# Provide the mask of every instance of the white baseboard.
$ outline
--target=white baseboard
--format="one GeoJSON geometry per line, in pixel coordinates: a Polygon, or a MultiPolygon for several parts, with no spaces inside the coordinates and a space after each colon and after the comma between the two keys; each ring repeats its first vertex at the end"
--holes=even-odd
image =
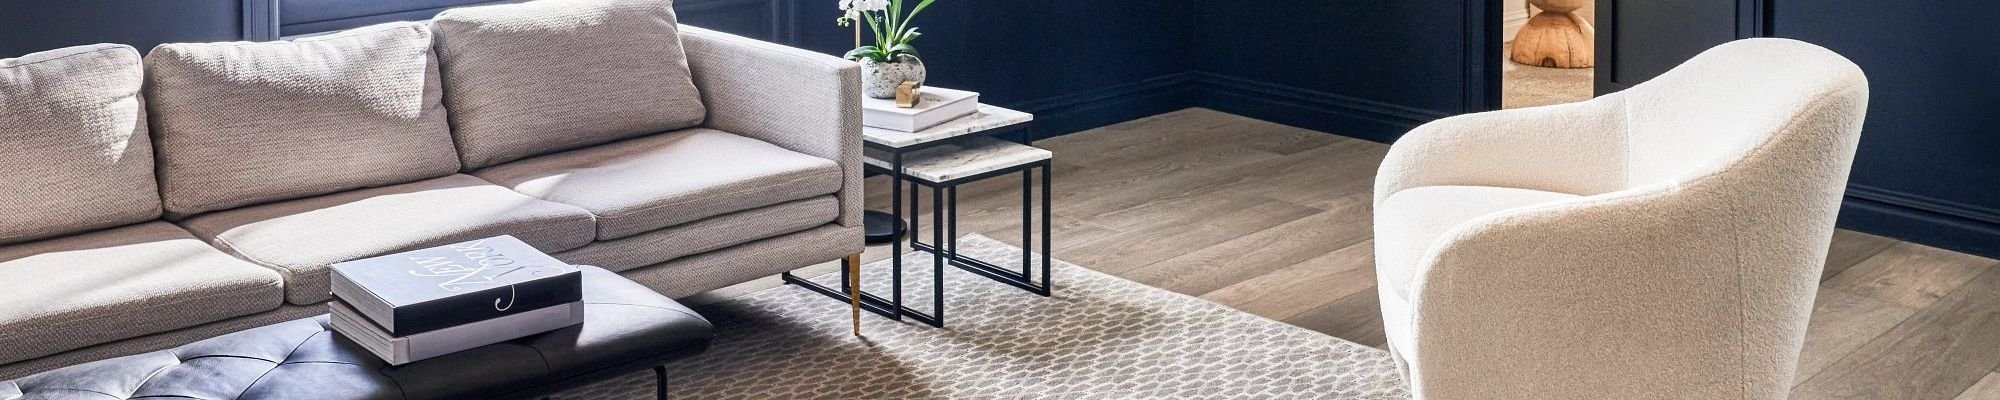
{"type": "Polygon", "coordinates": [[[1526,7],[1512,7],[1503,14],[1503,41],[1506,43],[1511,43],[1520,29],[1524,26],[1530,15],[1526,7]]]}

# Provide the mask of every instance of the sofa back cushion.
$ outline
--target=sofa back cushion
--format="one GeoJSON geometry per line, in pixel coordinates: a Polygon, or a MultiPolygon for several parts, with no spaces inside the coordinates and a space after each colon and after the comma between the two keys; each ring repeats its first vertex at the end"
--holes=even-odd
{"type": "Polygon", "coordinates": [[[140,222],[160,217],[160,201],[154,177],[152,145],[147,135],[147,123],[139,94],[143,80],[140,54],[125,45],[101,44],[46,51],[0,61],[0,146],[0,215],[0,245],[140,222]]]}
{"type": "Polygon", "coordinates": [[[676,17],[668,0],[542,0],[533,2],[453,9],[440,14],[433,20],[452,124],[465,168],[473,169],[525,157],[699,125],[706,115],[693,84],[677,32],[676,17]]]}
{"type": "Polygon", "coordinates": [[[459,169],[441,99],[442,93],[427,27],[417,23],[391,23],[285,42],[181,44],[162,44],[145,58],[149,84],[146,91],[160,157],[159,172],[166,214],[173,218],[258,203],[312,196],[357,188],[394,184],[448,175],[459,169]]]}

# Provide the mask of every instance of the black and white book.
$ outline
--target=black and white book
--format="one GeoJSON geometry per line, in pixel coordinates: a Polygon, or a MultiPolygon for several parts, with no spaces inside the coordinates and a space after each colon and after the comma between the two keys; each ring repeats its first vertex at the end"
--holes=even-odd
{"type": "Polygon", "coordinates": [[[584,304],[579,301],[535,309],[496,318],[469,323],[402,337],[393,336],[344,303],[337,300],[329,302],[331,329],[392,365],[399,365],[560,329],[583,323],[584,304]]]}
{"type": "Polygon", "coordinates": [[[581,274],[578,269],[549,256],[510,235],[490,238],[334,264],[332,268],[332,295],[395,337],[407,336],[582,300],[581,274]]]}
{"type": "Polygon", "coordinates": [[[974,92],[934,87],[923,87],[918,90],[919,101],[914,108],[899,108],[894,99],[877,99],[863,96],[863,122],[865,126],[908,132],[916,132],[976,112],[978,108],[978,93],[974,92]]]}

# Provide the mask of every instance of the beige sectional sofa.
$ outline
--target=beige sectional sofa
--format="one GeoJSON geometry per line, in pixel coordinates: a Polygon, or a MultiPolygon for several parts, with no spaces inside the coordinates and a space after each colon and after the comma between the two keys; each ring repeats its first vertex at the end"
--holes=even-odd
{"type": "Polygon", "coordinates": [[[392,23],[288,42],[161,45],[145,56],[123,45],[81,46],[0,61],[0,167],[0,366],[0,380],[94,359],[166,348],[213,335],[323,312],[331,263],[507,233],[569,262],[602,266],[677,298],[861,252],[858,67],[838,58],[676,24],[669,3],[655,0],[547,0],[447,11],[431,23],[392,23]]]}

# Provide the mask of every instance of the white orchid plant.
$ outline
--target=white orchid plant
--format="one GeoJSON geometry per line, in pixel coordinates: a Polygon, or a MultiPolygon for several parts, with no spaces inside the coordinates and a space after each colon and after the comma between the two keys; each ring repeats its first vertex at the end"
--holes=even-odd
{"type": "Polygon", "coordinates": [[[867,60],[878,62],[897,62],[906,57],[915,58],[919,55],[911,42],[921,35],[916,27],[910,26],[910,22],[916,15],[930,6],[936,0],[922,0],[905,14],[904,0],[839,0],[839,7],[845,14],[836,21],[839,26],[848,26],[859,21],[866,24],[875,39],[874,45],[860,45],[857,26],[857,48],[845,54],[845,58],[856,61],[867,60]]]}

